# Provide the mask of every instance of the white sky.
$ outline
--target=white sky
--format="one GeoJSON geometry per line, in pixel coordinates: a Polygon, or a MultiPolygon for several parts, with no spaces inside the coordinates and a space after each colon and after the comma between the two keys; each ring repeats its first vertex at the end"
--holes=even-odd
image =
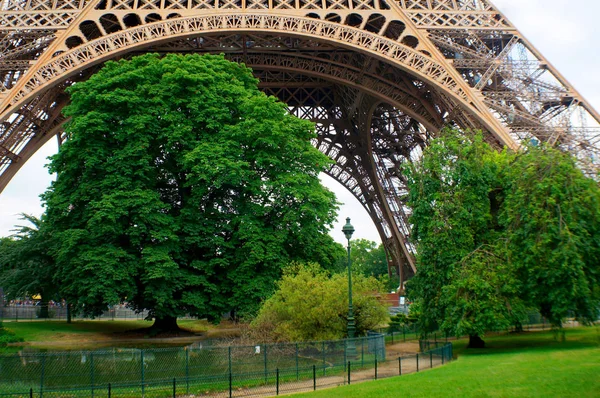
{"type": "MultiPolygon", "coordinates": [[[[595,108],[600,110],[600,25],[597,20],[600,13],[600,1],[593,0],[493,0],[494,4],[506,15],[529,40],[574,86],[595,108]]],[[[15,224],[20,224],[18,213],[26,213],[38,216],[42,213],[39,197],[49,184],[51,179],[44,166],[47,162],[46,158],[57,150],[57,141],[53,139],[26,163],[0,196],[0,236],[9,236],[15,224]]],[[[380,238],[369,216],[351,194],[330,178],[325,176],[324,183],[336,192],[339,201],[344,203],[339,212],[339,218],[331,235],[339,242],[346,243],[341,230],[346,217],[351,217],[356,231],[353,238],[364,238],[379,242],[380,238]]]]}

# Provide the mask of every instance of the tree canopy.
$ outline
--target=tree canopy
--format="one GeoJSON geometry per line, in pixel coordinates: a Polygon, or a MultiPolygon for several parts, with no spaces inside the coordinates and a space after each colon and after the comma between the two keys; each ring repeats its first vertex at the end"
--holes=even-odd
{"type": "Polygon", "coordinates": [[[422,159],[404,169],[409,188],[409,204],[412,208],[413,238],[417,246],[417,274],[409,283],[409,294],[419,308],[421,325],[426,331],[439,328],[447,333],[472,336],[471,345],[482,345],[481,337],[486,331],[500,329],[520,322],[528,308],[536,308],[558,326],[569,313],[588,321],[598,307],[598,295],[594,288],[600,281],[598,262],[600,209],[598,199],[600,192],[595,181],[585,177],[568,155],[552,148],[531,146],[518,153],[498,152],[485,143],[482,135],[447,130],[425,150],[422,159]]]}
{"type": "MultiPolygon", "coordinates": [[[[331,276],[316,264],[296,264],[287,269],[278,286],[277,291],[264,303],[251,327],[265,339],[288,341],[309,341],[338,339],[346,336],[348,308],[348,278],[346,273],[338,273],[331,276]]],[[[388,318],[387,309],[379,300],[377,295],[384,287],[373,277],[366,277],[361,274],[353,274],[353,310],[355,318],[357,335],[361,335],[385,322],[388,318]]]]}
{"type": "Polygon", "coordinates": [[[68,88],[72,100],[63,113],[72,119],[66,126],[67,139],[49,166],[58,177],[43,197],[47,208],[47,227],[56,243],[57,278],[62,281],[63,295],[87,313],[97,313],[110,304],[126,301],[136,310],[147,309],[165,327],[173,327],[175,317],[187,314],[218,320],[227,311],[254,312],[261,300],[271,294],[283,266],[293,260],[309,260],[334,265],[340,252],[327,233],[335,217],[337,206],[334,194],[319,184],[318,175],[331,161],[312,146],[309,140],[315,136],[313,124],[290,115],[285,104],[260,92],[249,68],[213,55],[146,55],[108,63],[88,80],[68,88]]]}
{"type": "Polygon", "coordinates": [[[26,214],[22,214],[21,220],[26,221],[31,225],[18,226],[15,234],[8,238],[0,238],[0,286],[3,286],[5,295],[8,300],[26,296],[40,295],[41,304],[39,318],[48,318],[48,300],[57,299],[58,287],[53,280],[55,269],[54,262],[50,254],[50,240],[42,226],[42,219],[26,214]]]}

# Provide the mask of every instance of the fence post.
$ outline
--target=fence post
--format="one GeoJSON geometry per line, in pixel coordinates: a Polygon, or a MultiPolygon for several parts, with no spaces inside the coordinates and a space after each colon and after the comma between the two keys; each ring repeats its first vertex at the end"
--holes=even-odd
{"type": "Polygon", "coordinates": [[[404,325],[403,326],[403,341],[406,342],[406,329],[404,325]]]}
{"type": "Polygon", "coordinates": [[[430,368],[433,368],[433,359],[432,361],[433,356],[433,352],[431,350],[430,352],[430,368]]]}
{"type": "Polygon", "coordinates": [[[173,378],[173,393],[172,397],[175,398],[176,398],[176,378],[173,378]]]}
{"type": "Polygon", "coordinates": [[[349,360],[347,364],[348,380],[348,385],[352,384],[351,383],[351,363],[349,360]]]}
{"type": "Polygon", "coordinates": [[[361,338],[361,367],[365,366],[364,365],[364,338],[365,337],[361,338]]]}
{"type": "Polygon", "coordinates": [[[313,390],[317,391],[316,390],[316,365],[313,365],[313,390]]]}
{"type": "Polygon", "coordinates": [[[266,343],[264,346],[264,368],[265,384],[268,380],[268,366],[267,353],[267,349],[268,345],[266,343]]]}
{"type": "Polygon", "coordinates": [[[228,367],[229,373],[232,373],[232,361],[231,350],[231,346],[229,346],[228,349],[228,367]]]}
{"type": "Polygon", "coordinates": [[[344,339],[344,363],[345,371],[347,370],[346,367],[348,361],[347,354],[347,339],[344,339]]]}
{"type": "Polygon", "coordinates": [[[111,398],[111,383],[108,383],[108,398],[111,398]]]}
{"type": "Polygon", "coordinates": [[[399,366],[399,375],[402,375],[402,358],[400,357],[398,358],[399,366]]]}
{"type": "Polygon", "coordinates": [[[229,398],[232,398],[232,374],[230,370],[228,377],[229,375],[229,398]]]}
{"type": "Polygon", "coordinates": [[[91,397],[94,398],[94,369],[93,352],[90,352],[90,372],[91,392],[91,397]]]}
{"type": "Polygon", "coordinates": [[[141,361],[141,387],[142,397],[144,397],[145,388],[144,386],[145,378],[144,359],[144,351],[142,348],[140,357],[141,361]]]}
{"type": "Polygon", "coordinates": [[[444,361],[446,352],[446,347],[445,345],[442,349],[441,362],[442,365],[444,365],[444,361]]]}
{"type": "Polygon", "coordinates": [[[376,357],[375,359],[375,363],[374,361],[375,367],[375,380],[377,380],[378,376],[378,362],[376,357]]]}
{"type": "Polygon", "coordinates": [[[296,372],[297,380],[299,380],[299,350],[298,343],[294,344],[296,345],[295,359],[296,365],[296,372]]]}
{"type": "Polygon", "coordinates": [[[276,395],[279,395],[279,368],[277,368],[276,371],[276,395]]]}
{"type": "Polygon", "coordinates": [[[322,344],[322,359],[323,365],[322,363],[323,371],[323,376],[325,376],[326,372],[325,368],[326,364],[325,346],[325,341],[323,341],[322,344]]]}
{"type": "Polygon", "coordinates": [[[416,370],[418,373],[419,369],[419,355],[417,352],[416,357],[416,370]]]}
{"type": "Polygon", "coordinates": [[[40,388],[40,398],[44,397],[43,396],[43,390],[44,382],[45,370],[46,354],[44,353],[42,357],[42,367],[41,371],[40,388]]]}
{"type": "Polygon", "coordinates": [[[185,350],[186,354],[186,366],[185,370],[186,382],[186,394],[189,394],[189,351],[187,347],[186,348],[185,350]]]}

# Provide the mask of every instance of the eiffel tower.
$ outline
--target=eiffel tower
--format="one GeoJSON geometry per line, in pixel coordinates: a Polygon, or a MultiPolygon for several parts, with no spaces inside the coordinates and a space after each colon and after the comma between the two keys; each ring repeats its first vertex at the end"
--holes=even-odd
{"type": "Polygon", "coordinates": [[[497,147],[517,148],[522,141],[547,142],[574,153],[587,173],[596,174],[600,163],[600,116],[489,0],[0,0],[0,193],[28,158],[53,136],[62,141],[63,107],[69,101],[64,88],[89,77],[106,61],[148,52],[223,53],[230,59],[251,66],[261,82],[261,89],[287,103],[292,114],[315,121],[318,135],[313,144],[336,162],[327,173],[350,191],[371,215],[385,247],[391,264],[405,281],[415,270],[408,218],[411,210],[405,206],[406,188],[397,166],[404,161],[418,158],[429,139],[445,125],[484,131],[489,142],[497,147]]]}

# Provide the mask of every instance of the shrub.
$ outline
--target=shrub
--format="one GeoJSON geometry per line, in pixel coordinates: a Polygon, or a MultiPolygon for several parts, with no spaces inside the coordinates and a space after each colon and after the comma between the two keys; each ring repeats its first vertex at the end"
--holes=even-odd
{"type": "MultiPolygon", "coordinates": [[[[263,304],[256,318],[251,324],[251,328],[266,340],[279,341],[303,341],[336,339],[343,338],[346,334],[348,314],[348,279],[345,273],[335,274],[330,276],[316,264],[300,265],[296,264],[287,269],[274,295],[263,304]]],[[[357,336],[364,335],[367,331],[380,325],[388,319],[387,310],[377,297],[383,287],[375,278],[358,275],[353,275],[353,306],[357,336]]]]}

